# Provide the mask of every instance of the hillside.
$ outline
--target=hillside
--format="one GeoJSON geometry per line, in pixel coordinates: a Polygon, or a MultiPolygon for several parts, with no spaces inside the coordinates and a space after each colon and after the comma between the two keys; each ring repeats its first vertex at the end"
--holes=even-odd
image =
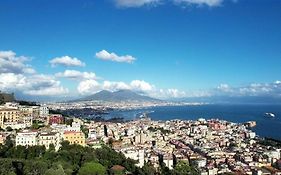
{"type": "Polygon", "coordinates": [[[121,90],[113,92],[103,90],[99,92],[89,96],[75,100],[76,101],[95,101],[93,100],[100,101],[109,101],[113,102],[124,101],[142,101],[140,102],[148,101],[152,102],[153,101],[161,101],[147,96],[141,95],[135,92],[128,90],[121,90]]]}
{"type": "Polygon", "coordinates": [[[7,102],[10,102],[15,101],[15,98],[13,93],[9,94],[10,93],[4,93],[0,91],[0,104],[7,102]]]}

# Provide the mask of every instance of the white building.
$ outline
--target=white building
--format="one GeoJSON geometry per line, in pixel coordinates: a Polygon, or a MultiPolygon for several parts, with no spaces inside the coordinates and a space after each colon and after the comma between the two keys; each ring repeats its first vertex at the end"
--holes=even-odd
{"type": "Polygon", "coordinates": [[[124,157],[129,158],[137,161],[139,162],[135,165],[139,167],[143,167],[144,166],[145,158],[144,159],[145,155],[144,150],[142,149],[128,148],[130,149],[124,149],[120,151],[126,156],[124,157]]]}
{"type": "Polygon", "coordinates": [[[89,139],[93,139],[96,140],[97,138],[97,133],[95,129],[91,128],[89,130],[88,137],[89,139]]]}
{"type": "Polygon", "coordinates": [[[81,130],[81,124],[78,122],[72,122],[72,126],[69,126],[69,124],[65,130],[66,131],[71,131],[80,132],[81,130]]]}
{"type": "Polygon", "coordinates": [[[169,169],[173,169],[173,164],[174,166],[173,162],[174,164],[173,157],[172,155],[166,155],[164,156],[163,157],[163,163],[165,163],[165,164],[169,169]]]}
{"type": "Polygon", "coordinates": [[[46,117],[49,115],[49,110],[47,106],[40,106],[39,109],[39,115],[41,118],[46,117]]]}
{"type": "Polygon", "coordinates": [[[24,130],[24,131],[17,133],[16,138],[16,146],[20,145],[25,146],[32,146],[37,145],[38,141],[37,143],[37,132],[35,131],[24,130]]]}
{"type": "Polygon", "coordinates": [[[46,149],[49,149],[50,145],[53,144],[55,148],[55,150],[58,150],[60,147],[60,143],[61,141],[59,133],[53,132],[49,132],[51,133],[40,133],[38,139],[38,145],[42,145],[45,146],[46,149]]]}

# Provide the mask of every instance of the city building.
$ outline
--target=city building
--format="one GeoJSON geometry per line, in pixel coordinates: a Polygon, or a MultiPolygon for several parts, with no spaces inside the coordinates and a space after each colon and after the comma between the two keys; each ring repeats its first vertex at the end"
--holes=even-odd
{"type": "Polygon", "coordinates": [[[46,147],[46,149],[49,149],[51,144],[53,144],[53,145],[56,151],[57,150],[59,149],[61,140],[60,141],[59,133],[53,132],[46,132],[44,133],[40,133],[38,136],[38,145],[42,145],[46,147]]]}
{"type": "Polygon", "coordinates": [[[15,143],[16,141],[16,146],[20,145],[23,146],[33,146],[37,145],[38,141],[37,140],[37,133],[38,135],[37,131],[23,130],[25,131],[22,131],[17,133],[15,143]]]}
{"type": "Polygon", "coordinates": [[[65,131],[63,135],[63,140],[68,141],[69,141],[70,144],[78,144],[84,146],[85,146],[85,134],[83,132],[79,131],[80,132],[72,131],[65,131]]]}
{"type": "Polygon", "coordinates": [[[63,124],[64,123],[64,119],[62,115],[60,114],[52,114],[48,116],[48,124],[52,125],[53,124],[63,124]]]}
{"type": "Polygon", "coordinates": [[[18,109],[6,108],[0,108],[0,127],[2,128],[6,128],[5,123],[15,123],[19,122],[21,118],[21,114],[19,110],[18,109]]]}

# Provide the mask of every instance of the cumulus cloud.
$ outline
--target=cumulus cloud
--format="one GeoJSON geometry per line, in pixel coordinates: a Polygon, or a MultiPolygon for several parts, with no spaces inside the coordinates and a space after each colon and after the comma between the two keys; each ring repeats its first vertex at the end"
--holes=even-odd
{"type": "Polygon", "coordinates": [[[116,54],[112,52],[113,53],[109,53],[109,52],[105,50],[101,50],[101,51],[96,53],[96,57],[99,59],[110,61],[121,62],[132,63],[137,59],[132,56],[130,55],[119,56],[116,54]]]}
{"type": "Polygon", "coordinates": [[[155,98],[163,99],[178,98],[182,98],[187,96],[185,95],[187,95],[185,91],[181,91],[175,88],[165,89],[158,89],[154,88],[153,90],[148,92],[147,95],[148,95],[155,98]]]}
{"type": "Polygon", "coordinates": [[[84,80],[79,83],[79,84],[77,88],[78,92],[83,95],[88,95],[93,94],[102,90],[108,90],[114,92],[112,91],[125,90],[123,89],[130,90],[136,92],[156,98],[166,99],[171,98],[182,98],[186,96],[186,93],[177,89],[156,89],[155,86],[143,80],[134,80],[129,83],[127,83],[120,81],[104,81],[99,83],[98,81],[94,80],[84,80]]]}
{"type": "Polygon", "coordinates": [[[78,92],[83,95],[88,94],[93,94],[101,90],[101,87],[99,83],[95,80],[91,79],[92,80],[84,80],[80,82],[77,88],[78,92]]]}
{"type": "Polygon", "coordinates": [[[153,85],[149,84],[150,83],[143,81],[145,80],[133,80],[130,84],[131,88],[138,91],[151,91],[153,89],[153,85]]]}
{"type": "Polygon", "coordinates": [[[180,91],[177,89],[168,89],[167,92],[167,96],[170,97],[176,98],[183,97],[186,95],[184,91],[180,91]]]}
{"type": "Polygon", "coordinates": [[[103,84],[103,89],[105,90],[114,91],[118,90],[131,89],[131,87],[125,83],[123,82],[118,82],[104,81],[103,84]]]}
{"type": "Polygon", "coordinates": [[[7,91],[18,91],[24,94],[33,95],[45,96],[62,95],[68,93],[68,89],[65,88],[52,76],[41,74],[37,74],[31,65],[28,65],[27,62],[30,61],[30,58],[23,56],[17,56],[15,52],[11,51],[0,51],[0,90],[7,91]]]}
{"type": "Polygon", "coordinates": [[[280,81],[276,81],[272,83],[254,83],[247,85],[239,87],[232,87],[228,85],[224,84],[221,85],[217,87],[213,93],[213,95],[217,95],[234,96],[281,96],[281,83],[280,81]]]}
{"type": "Polygon", "coordinates": [[[29,60],[27,57],[23,56],[16,56],[16,53],[12,51],[0,51],[0,73],[13,73],[17,74],[24,73],[32,74],[35,73],[35,70],[31,67],[32,66],[25,63],[29,61],[29,60]]]}
{"type": "Polygon", "coordinates": [[[50,63],[52,67],[54,67],[58,65],[67,66],[67,67],[74,66],[78,66],[82,67],[85,66],[85,63],[84,63],[80,60],[78,58],[67,56],[61,56],[63,57],[58,57],[54,58],[48,62],[50,63]]]}
{"type": "Polygon", "coordinates": [[[60,82],[56,80],[51,76],[43,75],[44,74],[38,75],[31,75],[27,76],[22,74],[8,73],[1,73],[0,76],[0,89],[10,91],[20,91],[24,94],[33,95],[46,96],[63,95],[68,93],[68,89],[61,86],[60,82]]]}
{"type": "Polygon", "coordinates": [[[95,79],[97,78],[95,73],[91,72],[82,72],[75,70],[65,70],[64,72],[60,72],[55,74],[56,77],[62,78],[66,78],[75,80],[88,79],[95,79]]]}
{"type": "Polygon", "coordinates": [[[159,3],[162,0],[115,0],[116,5],[119,7],[140,7],[146,5],[151,5],[159,3]]]}
{"type": "Polygon", "coordinates": [[[105,90],[113,91],[122,90],[127,89],[125,90],[130,90],[144,93],[148,93],[148,92],[153,90],[154,86],[142,80],[134,80],[129,83],[127,83],[119,81],[104,81],[100,83],[95,80],[84,80],[80,82],[77,88],[78,92],[81,94],[92,94],[98,91],[105,90]]]}
{"type": "Polygon", "coordinates": [[[25,89],[27,80],[25,76],[21,74],[9,73],[0,73],[0,89],[2,90],[19,89],[25,89]]]}

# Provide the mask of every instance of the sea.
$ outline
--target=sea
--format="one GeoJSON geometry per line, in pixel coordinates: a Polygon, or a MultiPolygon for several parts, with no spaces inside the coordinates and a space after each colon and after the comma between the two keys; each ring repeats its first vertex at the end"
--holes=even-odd
{"type": "Polygon", "coordinates": [[[174,119],[191,120],[196,120],[200,118],[211,119],[220,119],[237,123],[243,123],[249,121],[256,121],[257,125],[251,130],[255,131],[258,136],[263,137],[267,137],[279,140],[281,140],[281,105],[247,105],[232,105],[228,104],[220,105],[209,104],[207,105],[198,105],[176,106],[167,106],[151,107],[139,109],[123,110],[115,110],[102,116],[107,119],[115,117],[119,117],[125,120],[133,120],[138,118],[141,114],[146,113],[153,120],[170,120],[174,119]],[[265,115],[265,113],[271,113],[275,114],[275,117],[270,117],[265,115]]]}

